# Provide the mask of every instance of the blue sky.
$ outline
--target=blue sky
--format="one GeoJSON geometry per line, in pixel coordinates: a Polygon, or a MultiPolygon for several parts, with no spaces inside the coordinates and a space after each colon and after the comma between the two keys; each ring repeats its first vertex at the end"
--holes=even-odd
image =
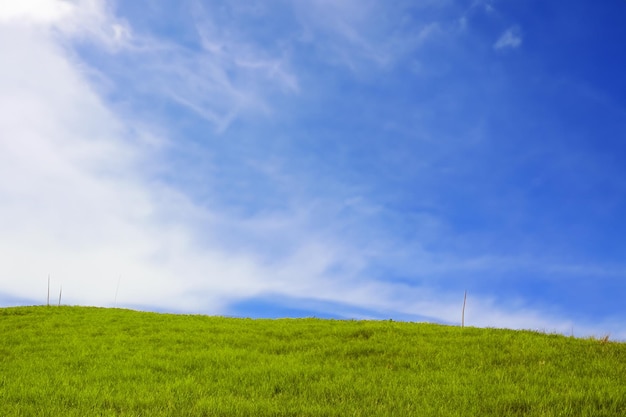
{"type": "Polygon", "coordinates": [[[0,5],[0,132],[0,305],[39,304],[46,301],[48,274],[54,295],[63,287],[63,303],[254,317],[304,316],[414,320],[459,324],[464,291],[468,290],[467,325],[524,328],[626,339],[626,219],[626,26],[626,2],[456,1],[311,0],[233,1],[171,1],[27,0],[0,5]]]}

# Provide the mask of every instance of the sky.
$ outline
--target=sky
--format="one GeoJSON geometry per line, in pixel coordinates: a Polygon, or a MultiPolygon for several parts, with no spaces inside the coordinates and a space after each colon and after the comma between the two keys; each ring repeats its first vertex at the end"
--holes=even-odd
{"type": "Polygon", "coordinates": [[[50,303],[95,306],[244,317],[308,317],[421,321],[459,325],[466,291],[465,325],[525,329],[626,340],[626,24],[626,1],[452,0],[144,0],[131,2],[95,0],[0,0],[0,306],[46,304],[50,281],[50,303]]]}

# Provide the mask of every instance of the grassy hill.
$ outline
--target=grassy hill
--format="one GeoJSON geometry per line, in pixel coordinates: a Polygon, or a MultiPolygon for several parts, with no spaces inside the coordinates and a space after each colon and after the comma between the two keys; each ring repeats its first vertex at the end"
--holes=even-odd
{"type": "Polygon", "coordinates": [[[451,327],[431,324],[384,321],[350,321],[307,319],[260,320],[147,313],[124,310],[75,307],[23,307],[0,309],[0,416],[426,416],[626,416],[626,344],[521,331],[451,327]]]}

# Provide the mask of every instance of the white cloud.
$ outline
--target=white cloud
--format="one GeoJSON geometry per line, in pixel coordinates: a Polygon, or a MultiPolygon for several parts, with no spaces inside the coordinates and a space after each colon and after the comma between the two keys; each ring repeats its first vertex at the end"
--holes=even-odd
{"type": "MultiPolygon", "coordinates": [[[[0,25],[0,46],[5,64],[0,67],[0,158],[0,254],[0,293],[11,298],[44,300],[47,274],[51,274],[54,290],[63,284],[63,301],[72,304],[112,305],[120,275],[119,305],[140,305],[187,311],[220,312],[229,301],[278,288],[288,293],[298,294],[307,293],[321,283],[340,292],[341,282],[334,284],[325,277],[327,268],[341,256],[331,245],[315,243],[315,238],[300,242],[281,259],[268,264],[266,259],[244,250],[225,250],[220,245],[219,229],[215,224],[236,223],[225,214],[214,213],[193,204],[179,192],[146,176],[141,167],[160,161],[151,159],[155,150],[136,137],[137,130],[132,121],[112,112],[98,95],[82,71],[59,43],[56,35],[20,24],[0,25]]],[[[275,231],[273,238],[303,225],[287,218],[275,231]]]]}
{"type": "MultiPolygon", "coordinates": [[[[12,291],[25,298],[34,296],[32,291],[43,271],[64,275],[67,280],[87,280],[80,286],[98,298],[99,279],[125,263],[150,248],[150,242],[141,236],[142,221],[154,209],[149,194],[140,187],[138,173],[131,168],[139,150],[125,142],[124,126],[109,112],[84,79],[64,56],[64,52],[41,32],[34,32],[23,28],[1,27],[0,43],[7,64],[0,69],[0,88],[4,92],[0,98],[0,124],[3,134],[0,140],[0,193],[4,201],[0,209],[1,251],[6,258],[2,272],[3,291],[12,291]]],[[[69,285],[70,293],[80,285],[69,285]]]]}
{"type": "Polygon", "coordinates": [[[522,42],[522,36],[519,28],[515,26],[506,30],[499,38],[495,43],[493,47],[497,50],[507,49],[508,48],[515,49],[521,46],[522,42]]]}
{"type": "Polygon", "coordinates": [[[19,1],[5,1],[0,4],[0,22],[5,21],[26,21],[47,24],[58,21],[72,13],[74,6],[70,3],[66,1],[52,0],[21,0],[19,1]]]}
{"type": "Polygon", "coordinates": [[[110,8],[110,4],[102,0],[81,0],[73,2],[66,0],[22,0],[13,2],[3,2],[0,6],[0,23],[23,25],[33,25],[59,31],[74,38],[84,38],[96,41],[110,50],[116,50],[128,46],[131,38],[130,26],[125,22],[115,18],[110,8]]]}

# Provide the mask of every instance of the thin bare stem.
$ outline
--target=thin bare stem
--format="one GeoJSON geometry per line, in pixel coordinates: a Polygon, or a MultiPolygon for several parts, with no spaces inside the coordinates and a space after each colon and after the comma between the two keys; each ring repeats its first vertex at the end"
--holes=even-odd
{"type": "Polygon", "coordinates": [[[118,280],[116,288],[114,303],[114,307],[117,307],[117,299],[119,288],[120,283],[121,279],[121,274],[118,279],[118,280]]]}
{"type": "Polygon", "coordinates": [[[467,290],[465,290],[464,297],[462,312],[462,329],[464,326],[465,318],[464,320],[465,314],[466,301],[467,295],[467,290]]]}

